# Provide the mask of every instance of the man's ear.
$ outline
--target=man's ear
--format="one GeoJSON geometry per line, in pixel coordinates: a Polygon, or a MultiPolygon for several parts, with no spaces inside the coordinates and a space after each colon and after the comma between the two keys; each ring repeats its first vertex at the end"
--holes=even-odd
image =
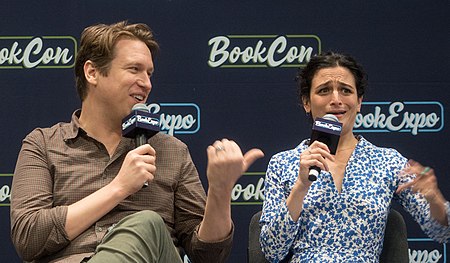
{"type": "Polygon", "coordinates": [[[88,83],[94,86],[97,85],[97,79],[99,75],[99,73],[93,62],[89,60],[87,60],[84,65],[83,70],[84,68],[84,73],[87,83],[88,83]]]}

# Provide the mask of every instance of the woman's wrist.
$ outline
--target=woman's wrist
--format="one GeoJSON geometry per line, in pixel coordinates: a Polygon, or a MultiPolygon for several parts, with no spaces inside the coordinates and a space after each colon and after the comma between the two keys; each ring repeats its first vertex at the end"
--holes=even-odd
{"type": "Polygon", "coordinates": [[[311,184],[312,183],[306,184],[301,181],[302,180],[297,180],[297,181],[294,185],[292,189],[292,191],[296,192],[298,194],[302,194],[306,195],[306,194],[308,191],[311,184]]]}

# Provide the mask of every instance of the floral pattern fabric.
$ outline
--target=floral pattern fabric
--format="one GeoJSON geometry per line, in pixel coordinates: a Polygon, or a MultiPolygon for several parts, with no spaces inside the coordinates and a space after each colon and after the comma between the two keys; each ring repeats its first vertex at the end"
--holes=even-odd
{"type": "MultiPolygon", "coordinates": [[[[411,214],[428,236],[439,242],[447,242],[450,237],[450,227],[444,227],[430,217],[429,205],[421,194],[414,194],[408,189],[397,195],[395,192],[398,186],[412,179],[414,175],[403,175],[399,172],[407,165],[407,159],[394,149],[377,147],[359,135],[359,141],[349,160],[345,173],[340,194],[329,172],[321,171],[317,180],[311,186],[304,200],[303,209],[297,222],[293,221],[288,212],[286,200],[298,176],[300,155],[308,146],[308,139],[293,149],[278,153],[272,157],[269,163],[265,180],[265,199],[260,223],[262,227],[260,242],[267,259],[272,262],[280,262],[290,251],[293,255],[291,262],[379,262],[379,256],[382,249],[385,226],[392,199],[396,200],[411,214]]],[[[448,201],[446,205],[448,218],[450,218],[450,209],[448,201]]]]}

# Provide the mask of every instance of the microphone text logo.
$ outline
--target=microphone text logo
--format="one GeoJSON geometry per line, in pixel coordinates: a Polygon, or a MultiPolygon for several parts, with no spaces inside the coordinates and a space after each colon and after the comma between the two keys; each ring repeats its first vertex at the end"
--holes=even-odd
{"type": "Polygon", "coordinates": [[[77,51],[77,43],[76,39],[70,36],[42,36],[38,37],[24,36],[0,36],[0,69],[20,69],[43,68],[72,68],[75,63],[75,59],[77,51]]]}
{"type": "Polygon", "coordinates": [[[158,119],[150,117],[151,116],[137,115],[125,121],[122,125],[122,130],[125,130],[136,122],[141,123],[147,124],[153,126],[159,126],[159,122],[158,119]]]}
{"type": "Polygon", "coordinates": [[[228,35],[226,36],[218,36],[211,38],[208,42],[210,49],[210,53],[208,61],[209,66],[215,68],[255,68],[260,67],[264,68],[271,67],[297,67],[304,66],[310,59],[313,55],[321,52],[321,40],[315,35],[255,35],[228,35]]]}
{"type": "Polygon", "coordinates": [[[158,125],[159,125],[159,121],[156,119],[151,117],[139,115],[137,117],[137,121],[139,122],[148,124],[153,126],[158,125]]]}
{"type": "Polygon", "coordinates": [[[338,125],[334,125],[334,124],[317,120],[315,122],[315,126],[323,128],[329,130],[339,132],[342,130],[342,127],[338,125]]]}

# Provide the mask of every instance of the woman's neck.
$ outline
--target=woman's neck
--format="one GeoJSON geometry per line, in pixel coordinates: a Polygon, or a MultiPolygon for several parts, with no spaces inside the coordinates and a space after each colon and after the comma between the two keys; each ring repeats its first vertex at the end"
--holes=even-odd
{"type": "Polygon", "coordinates": [[[339,155],[341,153],[350,152],[348,151],[353,152],[358,142],[358,139],[352,134],[354,133],[350,133],[347,135],[341,136],[339,142],[336,152],[336,155],[339,155]]]}

